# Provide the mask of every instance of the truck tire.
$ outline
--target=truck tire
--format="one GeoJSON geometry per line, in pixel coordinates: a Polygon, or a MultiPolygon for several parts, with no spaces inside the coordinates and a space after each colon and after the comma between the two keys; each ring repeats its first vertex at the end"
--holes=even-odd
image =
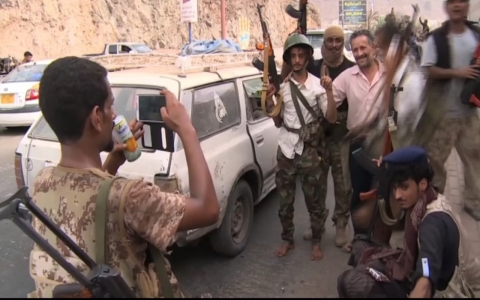
{"type": "Polygon", "coordinates": [[[220,227],[213,232],[209,237],[210,244],[215,252],[220,255],[228,257],[234,257],[241,253],[245,248],[252,230],[254,211],[254,204],[253,195],[250,186],[244,180],[240,180],[234,188],[229,196],[226,211],[220,227]]]}

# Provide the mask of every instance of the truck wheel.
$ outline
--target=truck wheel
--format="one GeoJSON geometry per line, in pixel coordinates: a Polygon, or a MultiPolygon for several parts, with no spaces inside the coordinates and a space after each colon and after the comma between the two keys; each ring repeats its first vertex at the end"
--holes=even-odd
{"type": "Polygon", "coordinates": [[[234,257],[241,253],[245,248],[249,238],[253,224],[254,206],[253,195],[249,185],[241,179],[230,194],[225,214],[221,226],[210,235],[209,240],[214,251],[218,254],[229,257],[234,257]]]}

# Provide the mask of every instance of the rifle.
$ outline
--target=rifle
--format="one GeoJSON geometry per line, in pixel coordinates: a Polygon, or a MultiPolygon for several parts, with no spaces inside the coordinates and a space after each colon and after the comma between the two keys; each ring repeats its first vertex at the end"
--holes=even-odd
{"type": "Polygon", "coordinates": [[[44,251],[71,275],[79,283],[60,284],[53,289],[53,298],[136,298],[135,294],[130,288],[117,271],[109,266],[95,263],[91,258],[54,223],[48,217],[39,207],[34,204],[27,192],[27,187],[22,187],[6,200],[0,203],[0,208],[6,207],[0,213],[0,220],[9,219],[18,227],[44,251]],[[32,214],[59,238],[69,249],[89,267],[91,271],[88,276],[84,275],[72,265],[51,245],[35,231],[31,224],[32,218],[32,214]]]}
{"type": "MultiPolygon", "coordinates": [[[[375,177],[378,181],[378,188],[377,188],[365,193],[360,193],[360,197],[361,201],[365,201],[377,199],[372,216],[375,216],[378,212],[383,222],[388,226],[392,226],[396,224],[398,220],[389,217],[386,211],[387,205],[390,198],[390,186],[386,179],[384,168],[380,167],[370,158],[366,154],[364,150],[360,148],[351,153],[360,166],[375,177]]],[[[371,219],[368,234],[368,239],[370,239],[373,232],[374,218],[371,219]]]]}
{"type": "Polygon", "coordinates": [[[302,34],[306,34],[307,30],[307,6],[308,0],[300,0],[299,3],[299,10],[295,9],[290,3],[286,8],[286,13],[291,17],[298,20],[298,27],[296,28],[300,28],[302,34]]]}
{"type": "Polygon", "coordinates": [[[283,99],[279,93],[281,81],[275,62],[273,47],[267,25],[263,17],[261,9],[264,5],[257,4],[257,8],[262,29],[264,41],[263,44],[257,44],[257,50],[263,50],[264,57],[262,62],[258,58],[254,58],[252,62],[253,66],[263,72],[263,81],[261,99],[261,106],[264,113],[270,117],[275,117],[280,113],[283,103],[283,99]],[[271,113],[268,113],[266,106],[266,102],[268,91],[268,87],[271,82],[274,86],[276,91],[275,95],[277,102],[271,113]]]}

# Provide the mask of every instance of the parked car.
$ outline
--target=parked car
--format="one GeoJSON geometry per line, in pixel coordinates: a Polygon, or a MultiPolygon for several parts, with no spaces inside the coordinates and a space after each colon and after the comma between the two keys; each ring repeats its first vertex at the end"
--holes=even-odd
{"type": "Polygon", "coordinates": [[[82,56],[87,57],[107,55],[128,54],[135,54],[150,53],[154,51],[148,47],[148,46],[142,43],[112,43],[106,44],[104,46],[103,52],[95,54],[85,54],[82,56]]]}
{"type": "MultiPolygon", "coordinates": [[[[175,93],[179,100],[183,103],[190,115],[198,136],[213,179],[221,211],[218,223],[212,226],[180,233],[176,236],[176,245],[183,246],[207,235],[214,250],[219,254],[232,257],[242,252],[246,245],[252,229],[254,206],[275,188],[275,171],[279,129],[275,127],[273,121],[261,111],[259,92],[262,88],[262,75],[248,60],[248,65],[232,67],[224,65],[211,72],[201,71],[186,71],[186,74],[165,73],[165,69],[154,67],[140,68],[109,73],[109,79],[115,99],[114,106],[116,113],[124,116],[129,120],[136,116],[135,100],[137,95],[157,93],[165,88],[175,93]]],[[[159,186],[165,191],[189,194],[188,173],[184,150],[180,139],[175,135],[175,149],[173,153],[142,148],[142,156],[134,162],[125,164],[118,170],[118,175],[128,178],[142,178],[159,186]]],[[[60,159],[60,144],[44,118],[40,117],[28,131],[19,144],[15,154],[15,169],[18,186],[27,185],[31,194],[34,179],[39,171],[44,167],[57,164],[60,159]]],[[[102,153],[101,156],[104,161],[108,153],[102,153]]]]}
{"type": "MultiPolygon", "coordinates": [[[[314,49],[314,60],[318,60],[322,58],[321,51],[321,47],[323,43],[324,39],[324,35],[325,29],[317,29],[313,30],[307,30],[306,37],[308,38],[314,49]]],[[[350,36],[353,32],[347,29],[344,29],[345,39],[345,43],[344,54],[346,58],[355,63],[355,60],[349,42],[350,36]]]]}
{"type": "Polygon", "coordinates": [[[38,85],[45,69],[52,60],[43,60],[41,61],[26,63],[17,67],[13,70],[4,78],[0,81],[0,126],[9,127],[14,127],[29,126],[41,115],[38,100],[38,85]]]}

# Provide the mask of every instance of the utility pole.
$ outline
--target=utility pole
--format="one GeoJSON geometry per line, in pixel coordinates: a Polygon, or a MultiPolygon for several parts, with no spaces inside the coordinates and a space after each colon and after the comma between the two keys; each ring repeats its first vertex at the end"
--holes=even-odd
{"type": "Polygon", "coordinates": [[[221,0],[221,33],[222,39],[226,39],[227,38],[226,23],[226,0],[221,0]]]}

